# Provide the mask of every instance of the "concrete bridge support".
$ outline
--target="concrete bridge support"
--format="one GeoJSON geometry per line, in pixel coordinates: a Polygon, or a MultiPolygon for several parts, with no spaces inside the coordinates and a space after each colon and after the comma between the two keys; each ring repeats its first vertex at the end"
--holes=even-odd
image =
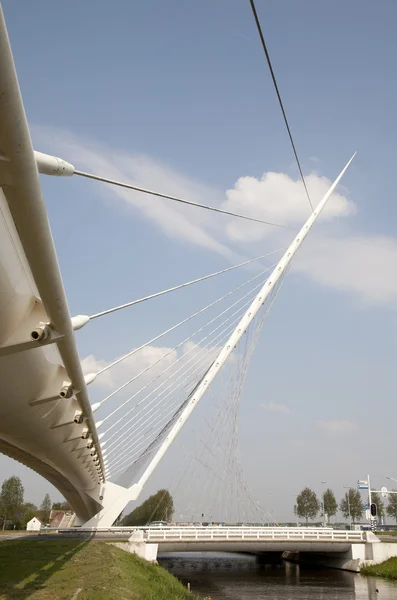
{"type": "Polygon", "coordinates": [[[256,554],[256,561],[258,565],[277,564],[281,562],[283,554],[282,552],[264,552],[256,554]]]}
{"type": "Polygon", "coordinates": [[[351,571],[354,572],[359,572],[363,566],[379,564],[393,557],[397,557],[397,544],[393,543],[384,543],[372,533],[367,532],[367,542],[359,544],[352,544],[350,548],[345,552],[334,552],[330,553],[324,552],[291,552],[287,551],[283,553],[283,559],[292,562],[306,563],[308,564],[351,571]]]}
{"type": "Polygon", "coordinates": [[[144,539],[144,534],[142,530],[136,530],[131,536],[128,541],[127,547],[125,548],[128,552],[133,553],[150,562],[157,562],[158,543],[147,543],[144,539]]]}

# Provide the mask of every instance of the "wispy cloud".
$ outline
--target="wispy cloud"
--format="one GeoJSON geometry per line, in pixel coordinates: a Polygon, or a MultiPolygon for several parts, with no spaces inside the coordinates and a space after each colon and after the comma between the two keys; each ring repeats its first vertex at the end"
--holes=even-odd
{"type": "Polygon", "coordinates": [[[329,434],[334,435],[342,435],[347,434],[357,429],[357,424],[351,421],[347,420],[322,420],[318,422],[321,427],[326,430],[329,434]]]}
{"type": "MultiPolygon", "coordinates": [[[[163,372],[168,374],[163,377],[168,377],[175,372],[172,365],[176,365],[181,372],[189,365],[189,369],[196,365],[198,358],[202,360],[212,354],[219,348],[215,345],[204,348],[189,340],[177,350],[169,347],[153,346],[146,346],[103,373],[94,381],[93,385],[103,388],[116,388],[122,383],[130,379],[139,373],[148,369],[147,373],[139,377],[139,388],[156,377],[162,376],[163,372]]],[[[81,361],[83,374],[95,373],[117,360],[119,355],[108,361],[89,355],[81,361]]],[[[134,351],[133,347],[130,351],[134,351]]]]}
{"type": "Polygon", "coordinates": [[[279,403],[270,402],[265,404],[261,404],[261,406],[265,411],[273,413],[285,414],[289,414],[291,411],[286,405],[279,403]]]}
{"type": "MultiPolygon", "coordinates": [[[[60,155],[81,170],[87,170],[106,177],[136,184],[146,188],[210,205],[217,206],[252,217],[293,227],[301,225],[308,214],[308,205],[300,180],[294,180],[284,173],[267,172],[259,179],[252,177],[240,177],[232,188],[221,190],[186,176],[163,163],[148,156],[121,151],[93,140],[84,139],[68,132],[56,129],[36,126],[32,128],[36,145],[40,150],[60,155]]],[[[186,243],[202,246],[232,259],[235,254],[229,245],[238,243],[240,252],[242,241],[246,247],[257,241],[271,240],[272,246],[292,237],[292,232],[275,227],[252,223],[223,215],[216,215],[197,208],[181,206],[171,201],[112,186],[93,183],[106,198],[139,212],[146,218],[152,221],[166,234],[175,239],[182,240],[186,243]]],[[[335,192],[322,218],[351,215],[355,210],[354,204],[345,197],[335,192]]],[[[318,202],[332,183],[328,178],[310,174],[307,179],[313,199],[318,202]]]]}
{"type": "MultiPolygon", "coordinates": [[[[166,200],[115,187],[97,184],[99,192],[117,208],[141,214],[142,218],[149,220],[167,236],[182,243],[198,246],[222,255],[230,262],[239,262],[241,257],[273,250],[288,243],[293,238],[293,229],[303,223],[309,212],[308,204],[300,181],[293,179],[284,173],[266,172],[259,178],[245,176],[238,178],[235,184],[227,190],[220,190],[185,175],[150,157],[118,150],[91,140],[86,140],[65,131],[34,126],[33,131],[37,149],[60,155],[80,168],[113,178],[137,183],[141,186],[209,204],[269,221],[291,225],[292,230],[274,228],[178,205],[166,200]]],[[[397,238],[358,233],[347,226],[337,236],[334,227],[335,219],[355,216],[356,206],[343,187],[338,188],[344,192],[334,193],[321,217],[320,236],[316,227],[294,263],[294,271],[321,285],[350,294],[367,303],[380,303],[394,305],[397,299],[397,238]],[[333,228],[331,236],[329,230],[331,223],[333,228]]],[[[311,173],[306,178],[314,204],[319,201],[331,184],[328,178],[311,173]]]]}
{"type": "MultiPolygon", "coordinates": [[[[190,200],[208,204],[219,205],[224,197],[221,191],[187,177],[164,164],[145,155],[128,153],[91,140],[86,140],[65,131],[43,127],[31,128],[41,150],[59,155],[80,170],[86,170],[105,177],[119,180],[190,200]]],[[[151,221],[169,237],[206,248],[224,256],[230,260],[234,260],[235,256],[227,244],[227,240],[219,241],[219,237],[210,232],[215,228],[215,217],[207,212],[196,208],[187,211],[186,208],[170,201],[114,186],[93,183],[102,196],[132,211],[137,211],[145,218],[151,221]]]]}
{"type": "Polygon", "coordinates": [[[295,270],[305,274],[317,283],[327,287],[354,294],[366,303],[395,303],[397,299],[397,240],[386,236],[359,236],[354,234],[341,237],[321,236],[314,235],[305,247],[295,264],[295,270]]]}
{"type": "MultiPolygon", "coordinates": [[[[283,173],[267,172],[260,179],[253,177],[239,177],[233,188],[226,191],[226,201],[221,205],[224,209],[236,212],[243,212],[248,216],[292,226],[297,226],[303,224],[310,212],[304,189],[300,180],[295,180],[283,173]]],[[[270,230],[249,222],[239,223],[232,221],[227,228],[228,237],[241,241],[265,239],[269,234],[270,230]]],[[[356,207],[347,197],[335,192],[319,218],[324,221],[337,217],[348,216],[356,212],[356,207]]],[[[314,204],[318,203],[327,192],[332,183],[328,178],[310,174],[305,178],[314,204]]],[[[275,229],[270,231],[273,233],[277,233],[275,229]]]]}

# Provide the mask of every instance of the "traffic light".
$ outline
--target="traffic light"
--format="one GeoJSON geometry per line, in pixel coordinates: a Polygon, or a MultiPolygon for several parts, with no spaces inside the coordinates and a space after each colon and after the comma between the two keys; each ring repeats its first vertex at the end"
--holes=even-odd
{"type": "Polygon", "coordinates": [[[370,513],[372,517],[376,517],[377,515],[377,508],[376,504],[372,503],[370,506],[370,513]]]}

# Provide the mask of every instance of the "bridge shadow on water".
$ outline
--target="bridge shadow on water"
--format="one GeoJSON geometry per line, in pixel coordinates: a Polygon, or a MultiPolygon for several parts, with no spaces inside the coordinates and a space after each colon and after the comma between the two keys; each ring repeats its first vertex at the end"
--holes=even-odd
{"type": "MultiPolygon", "coordinates": [[[[43,536],[33,539],[20,539],[0,541],[0,600],[24,600],[41,590],[45,590],[49,579],[59,571],[63,569],[68,562],[90,542],[92,536],[88,535],[82,539],[82,535],[77,539],[54,538],[53,536],[43,536]]],[[[51,594],[45,597],[51,598],[51,594]]]]}
{"type": "Polygon", "coordinates": [[[271,564],[267,564],[254,556],[239,554],[209,553],[161,553],[159,557],[159,562],[185,584],[190,583],[192,591],[203,597],[210,597],[219,600],[261,600],[265,598],[281,600],[307,600],[308,598],[330,600],[395,600],[397,596],[397,586],[389,582],[344,571],[313,566],[289,563],[282,561],[271,564]]]}

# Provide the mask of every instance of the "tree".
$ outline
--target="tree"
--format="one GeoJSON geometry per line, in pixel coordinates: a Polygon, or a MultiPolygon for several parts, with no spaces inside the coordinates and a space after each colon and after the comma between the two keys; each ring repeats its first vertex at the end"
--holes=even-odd
{"type": "Polygon", "coordinates": [[[68,502],[66,501],[62,501],[64,502],[59,502],[53,503],[52,508],[54,510],[59,510],[63,511],[68,512],[72,510],[68,502]]]}
{"type": "Polygon", "coordinates": [[[36,506],[32,503],[27,502],[29,503],[24,503],[21,508],[21,512],[19,520],[20,522],[21,527],[26,528],[27,523],[34,517],[38,515],[38,511],[36,506]]]}
{"type": "Polygon", "coordinates": [[[350,488],[345,494],[340,503],[340,510],[343,516],[347,519],[351,516],[352,522],[354,523],[361,518],[364,508],[362,503],[360,494],[357,490],[350,488]]]}
{"type": "Polygon", "coordinates": [[[298,517],[306,519],[306,525],[308,525],[308,519],[314,520],[320,508],[320,504],[314,491],[307,487],[302,490],[302,491],[297,497],[296,501],[296,505],[294,507],[294,512],[298,517]]]}
{"type": "Polygon", "coordinates": [[[23,502],[24,490],[22,483],[19,477],[13,476],[3,481],[0,496],[0,513],[3,517],[3,531],[5,528],[7,520],[11,520],[13,521],[17,519],[23,502]]]}
{"type": "Polygon", "coordinates": [[[41,517],[44,524],[47,524],[49,520],[52,505],[50,495],[47,493],[44,498],[42,503],[40,507],[41,517]]]}
{"type": "Polygon", "coordinates": [[[377,516],[380,520],[385,514],[385,509],[384,504],[380,497],[378,493],[375,492],[371,492],[371,502],[375,504],[377,507],[377,516]]]}
{"type": "Polygon", "coordinates": [[[170,521],[172,518],[174,510],[173,498],[167,490],[161,489],[155,494],[151,496],[136,508],[123,519],[122,524],[127,526],[140,525],[144,525],[153,521],[170,521]]]}
{"type": "Polygon", "coordinates": [[[328,515],[329,518],[335,515],[336,515],[338,509],[338,505],[334,494],[332,490],[328,488],[325,492],[323,496],[324,510],[325,514],[328,515]]]}
{"type": "Polygon", "coordinates": [[[388,505],[386,509],[386,511],[387,515],[395,519],[397,524],[397,493],[395,494],[390,494],[389,499],[388,505]]]}

